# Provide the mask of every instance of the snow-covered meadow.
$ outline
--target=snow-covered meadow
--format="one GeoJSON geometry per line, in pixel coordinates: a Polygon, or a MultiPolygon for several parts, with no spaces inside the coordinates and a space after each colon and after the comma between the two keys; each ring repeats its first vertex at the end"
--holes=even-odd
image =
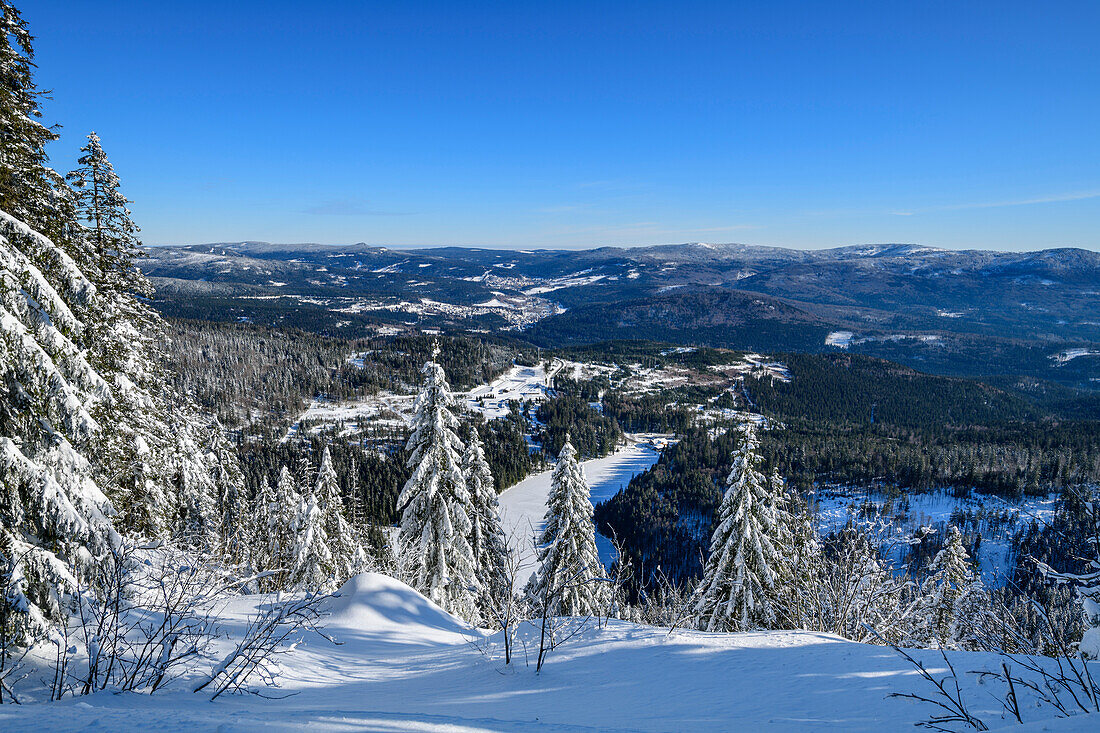
{"type": "MultiPolygon", "coordinates": [[[[827,634],[794,631],[723,634],[664,629],[611,620],[601,628],[594,620],[552,652],[541,674],[534,671],[538,629],[530,624],[520,627],[518,656],[510,667],[503,664],[499,634],[475,628],[446,613],[407,586],[386,576],[367,574],[351,578],[327,607],[324,629],[337,644],[313,635],[284,657],[281,687],[259,696],[223,696],[215,701],[189,691],[188,677],[153,695],[103,692],[56,703],[0,706],[0,730],[193,732],[198,731],[409,731],[437,733],[643,731],[832,731],[848,733],[910,730],[934,711],[929,706],[889,696],[896,692],[928,693],[928,685],[892,649],[850,642],[827,634]]],[[[1081,716],[1054,721],[1052,711],[1025,706],[1025,720],[1040,721],[1022,729],[1004,718],[992,682],[982,686],[969,671],[998,667],[1001,658],[985,653],[949,652],[972,711],[993,729],[1074,733],[1097,730],[1095,720],[1081,716]]],[[[239,633],[248,614],[267,601],[266,596],[240,596],[224,613],[230,635],[239,633]]],[[[915,652],[936,675],[947,671],[937,651],[915,652]]]]}

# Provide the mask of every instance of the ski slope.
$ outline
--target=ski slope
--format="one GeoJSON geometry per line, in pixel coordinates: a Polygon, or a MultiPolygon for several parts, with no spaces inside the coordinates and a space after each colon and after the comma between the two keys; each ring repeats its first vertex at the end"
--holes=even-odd
{"type": "Polygon", "coordinates": [[[463,400],[470,410],[483,413],[487,420],[507,416],[509,409],[509,402],[540,402],[547,399],[548,390],[547,386],[548,374],[542,365],[530,366],[515,365],[489,383],[477,386],[465,394],[457,393],[456,396],[463,400]]]}
{"type": "MultiPolygon", "coordinates": [[[[502,523],[512,549],[520,558],[520,577],[523,583],[534,571],[536,563],[533,539],[543,526],[552,473],[548,470],[530,476],[501,493],[499,497],[502,523]]],[[[627,485],[633,476],[645,471],[657,461],[659,453],[637,435],[628,436],[628,443],[608,456],[582,462],[582,467],[590,487],[593,505],[609,498],[627,485]]],[[[609,540],[597,534],[597,544],[601,560],[606,564],[611,563],[613,550],[609,540]]]]}
{"type": "MultiPolygon", "coordinates": [[[[313,638],[285,656],[283,685],[274,698],[247,695],[211,700],[190,692],[187,678],[154,695],[100,693],[51,703],[0,706],[0,730],[87,731],[182,733],[187,732],[376,731],[433,733],[647,731],[723,731],[875,733],[909,730],[933,711],[925,705],[887,697],[892,692],[926,692],[924,684],[891,649],[848,642],[828,635],[798,631],[721,634],[654,628],[614,620],[601,629],[592,624],[554,649],[540,675],[521,649],[512,667],[504,666],[498,636],[471,627],[449,615],[405,585],[386,576],[366,574],[351,579],[331,605],[325,628],[340,644],[313,638]]],[[[1094,715],[1051,721],[1051,712],[1025,704],[1025,719],[1042,721],[1023,728],[1010,725],[1005,731],[1079,733],[1098,729],[1094,715]]],[[[1007,726],[989,684],[980,687],[969,674],[962,683],[973,711],[994,730],[1007,726]]],[[[994,668],[999,660],[993,655],[959,652],[950,655],[958,670],[994,668]]],[[[245,595],[226,612],[226,624],[238,631],[245,614],[267,598],[245,595]]],[[[917,654],[933,671],[945,668],[935,651],[917,654]]],[[[525,644],[537,646],[537,628],[524,625],[518,635],[525,644]]]]}

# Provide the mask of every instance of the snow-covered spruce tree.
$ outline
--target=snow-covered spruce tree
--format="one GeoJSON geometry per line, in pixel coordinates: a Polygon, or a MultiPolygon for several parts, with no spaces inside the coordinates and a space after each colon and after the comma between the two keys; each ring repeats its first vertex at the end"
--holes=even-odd
{"type": "Polygon", "coordinates": [[[189,416],[179,416],[174,421],[178,437],[174,446],[171,476],[178,504],[178,513],[175,535],[182,544],[196,551],[215,555],[221,552],[222,546],[216,492],[210,469],[200,445],[194,438],[196,427],[189,416]]]}
{"type": "Polygon", "coordinates": [[[91,411],[107,394],[107,384],[86,359],[82,348],[87,327],[80,317],[95,300],[95,288],[67,252],[59,238],[69,236],[74,226],[70,197],[58,175],[48,168],[45,144],[57,136],[40,122],[39,93],[34,84],[32,39],[18,11],[8,2],[0,0],[0,546],[4,547],[10,566],[0,614],[5,620],[4,639],[20,639],[62,618],[73,583],[72,569],[79,571],[93,563],[117,540],[109,519],[114,509],[97,484],[88,455],[100,431],[91,411]]]}
{"type": "MultiPolygon", "coordinates": [[[[276,493],[266,475],[262,475],[254,499],[251,505],[250,528],[248,535],[250,542],[247,552],[250,560],[252,571],[257,572],[272,568],[269,539],[271,520],[270,513],[276,502],[276,493]]],[[[266,591],[270,583],[267,579],[261,579],[258,583],[258,587],[266,591]]]]}
{"type": "Polygon", "coordinates": [[[333,564],[333,553],[329,546],[329,538],[325,529],[325,517],[314,491],[308,489],[299,501],[293,521],[294,544],[292,550],[292,560],[289,586],[294,589],[316,592],[328,592],[336,589],[337,585],[333,564]]]}
{"type": "Polygon", "coordinates": [[[472,506],[470,513],[471,525],[470,542],[476,562],[476,575],[482,586],[482,596],[479,600],[483,616],[487,616],[490,611],[507,593],[506,563],[509,550],[501,523],[499,506],[493,478],[476,426],[471,424],[465,452],[462,459],[464,475],[472,506]]]}
{"type": "Polygon", "coordinates": [[[106,394],[106,385],[85,359],[74,339],[79,339],[83,325],[74,315],[67,301],[93,297],[94,289],[66,255],[47,238],[4,212],[0,212],[0,530],[12,547],[23,591],[6,594],[16,614],[11,621],[26,632],[60,619],[72,578],[67,568],[92,562],[116,539],[108,519],[115,511],[94,480],[92,468],[82,449],[94,440],[98,427],[88,409],[106,394]],[[51,250],[58,263],[67,264],[67,277],[48,281],[24,252],[51,250]]]}
{"type": "Polygon", "coordinates": [[[268,592],[278,590],[288,586],[294,567],[296,541],[294,525],[298,507],[301,500],[291,472],[284,466],[273,490],[264,478],[256,498],[257,534],[256,553],[260,571],[277,571],[274,575],[264,578],[260,584],[261,591],[268,592]]]}
{"type": "Polygon", "coordinates": [[[338,481],[329,449],[326,447],[323,453],[314,492],[322,517],[322,523],[331,553],[331,565],[336,588],[360,569],[365,561],[364,551],[359,540],[357,531],[350,525],[346,519],[338,481]]]}
{"type": "Polygon", "coordinates": [[[854,641],[869,643],[899,643],[908,638],[914,625],[916,605],[911,600],[912,583],[906,577],[895,574],[892,568],[882,562],[878,541],[850,524],[828,541],[827,561],[821,563],[816,608],[815,620],[807,628],[839,635],[854,641]]]}
{"type": "Polygon", "coordinates": [[[232,564],[247,566],[251,564],[250,550],[252,545],[253,518],[251,514],[243,474],[236,453],[219,421],[215,418],[208,431],[205,449],[217,504],[220,521],[219,531],[223,541],[225,559],[232,564]]]}
{"type": "Polygon", "coordinates": [[[422,368],[423,386],[415,404],[412,431],[407,443],[408,463],[414,470],[399,496],[398,505],[402,513],[398,538],[398,550],[406,579],[444,609],[468,620],[477,620],[476,601],[479,589],[476,577],[476,562],[468,539],[472,525],[470,518],[471,502],[461,468],[462,443],[455,433],[459,423],[452,413],[455,404],[442,368],[437,362],[438,350],[437,346],[432,357],[422,368]]]}
{"type": "MultiPolygon", "coordinates": [[[[42,94],[35,85],[33,38],[18,10],[8,0],[0,0],[0,209],[51,240],[51,246],[41,248],[44,258],[56,261],[59,273],[64,277],[67,264],[56,256],[59,248],[52,244],[71,226],[71,213],[62,178],[48,166],[46,144],[57,139],[57,134],[41,122],[42,113],[39,102],[42,94]]],[[[25,255],[33,259],[40,249],[32,243],[26,247],[25,255]]],[[[49,262],[36,263],[47,276],[54,274],[49,262]]]]}
{"type": "Polygon", "coordinates": [[[790,628],[805,629],[814,628],[819,609],[823,564],[821,545],[813,518],[801,498],[791,493],[785,481],[776,468],[769,477],[769,491],[772,498],[779,536],[778,546],[782,551],[776,598],[782,624],[790,628]]]}
{"type": "Polygon", "coordinates": [[[309,453],[310,445],[308,441],[303,443],[303,447],[307,449],[302,451],[299,456],[295,466],[292,472],[292,476],[296,484],[303,493],[308,492],[309,487],[313,486],[317,476],[316,470],[309,453]]]}
{"type": "Polygon", "coordinates": [[[910,641],[919,646],[946,648],[956,648],[956,639],[972,639],[974,624],[980,622],[978,618],[962,619],[957,617],[961,606],[973,613],[973,606],[980,601],[979,596],[985,593],[972,571],[962,535],[956,527],[952,526],[948,530],[946,541],[929,566],[928,575],[920,589],[921,594],[916,611],[917,624],[910,641]]]}
{"type": "Polygon", "coordinates": [[[720,506],[703,575],[693,600],[697,628],[708,631],[739,631],[760,628],[774,628],[779,620],[776,603],[777,584],[785,568],[780,544],[781,529],[775,513],[775,501],[769,494],[768,482],[759,469],[758,441],[752,424],[746,422],[739,427],[740,441],[734,452],[732,469],[727,479],[727,488],[720,506]]]}
{"type": "MultiPolygon", "coordinates": [[[[118,178],[94,132],[83,149],[78,168],[65,177],[72,187],[76,215],[80,221],[80,245],[70,248],[70,253],[97,287],[97,297],[85,312],[89,361],[111,385],[110,398],[99,403],[93,415],[102,424],[111,424],[96,447],[93,463],[101,486],[121,513],[121,524],[127,531],[146,536],[163,536],[169,527],[171,502],[166,490],[172,465],[170,457],[174,437],[169,429],[170,395],[164,394],[165,370],[161,344],[165,337],[163,321],[146,301],[153,288],[135,264],[142,255],[137,237],[138,227],[133,223],[118,178]]],[[[175,405],[177,411],[189,406],[175,405]]]]}
{"type": "Polygon", "coordinates": [[[551,476],[551,487],[548,495],[544,529],[536,541],[539,567],[527,586],[527,595],[532,604],[550,616],[587,616],[605,614],[610,602],[610,587],[603,581],[604,571],[599,559],[595,541],[595,529],[589,488],[575,450],[567,434],[551,476]]]}
{"type": "Polygon", "coordinates": [[[152,288],[136,267],[137,262],[143,255],[138,238],[139,229],[130,217],[129,200],[122,194],[120,181],[102,146],[97,134],[93,132],[87,136],[87,144],[80,149],[83,154],[78,160],[78,167],[65,177],[74,190],[79,215],[87,230],[96,269],[101,273],[105,288],[123,293],[150,294],[152,288]]]}
{"type": "Polygon", "coordinates": [[[1100,499],[1094,495],[1090,501],[1084,501],[1084,508],[1091,520],[1092,532],[1089,541],[1092,546],[1092,557],[1087,571],[1080,574],[1060,573],[1043,563],[1038,564],[1040,570],[1050,579],[1073,584],[1080,602],[1083,619],[1084,632],[1078,647],[1080,654],[1090,660],[1100,660],[1100,499]]]}

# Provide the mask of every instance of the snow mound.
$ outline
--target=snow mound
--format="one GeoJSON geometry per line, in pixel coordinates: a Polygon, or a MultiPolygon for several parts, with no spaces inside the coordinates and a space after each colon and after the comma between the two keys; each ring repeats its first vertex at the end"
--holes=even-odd
{"type": "Polygon", "coordinates": [[[447,612],[409,586],[396,579],[376,573],[364,573],[352,577],[341,587],[336,598],[329,602],[324,623],[326,629],[339,638],[346,638],[350,631],[353,635],[371,634],[396,634],[406,640],[447,644],[464,643],[476,629],[447,612]]]}

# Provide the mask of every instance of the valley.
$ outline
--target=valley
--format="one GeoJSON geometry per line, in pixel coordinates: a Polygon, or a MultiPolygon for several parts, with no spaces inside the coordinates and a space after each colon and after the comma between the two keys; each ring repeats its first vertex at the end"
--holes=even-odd
{"type": "Polygon", "coordinates": [[[1100,717],[1100,197],[1097,134],[1100,5],[1062,4],[567,3],[106,3],[0,0],[0,731],[84,732],[677,733],[683,731],[1092,733],[1100,717]]]}

